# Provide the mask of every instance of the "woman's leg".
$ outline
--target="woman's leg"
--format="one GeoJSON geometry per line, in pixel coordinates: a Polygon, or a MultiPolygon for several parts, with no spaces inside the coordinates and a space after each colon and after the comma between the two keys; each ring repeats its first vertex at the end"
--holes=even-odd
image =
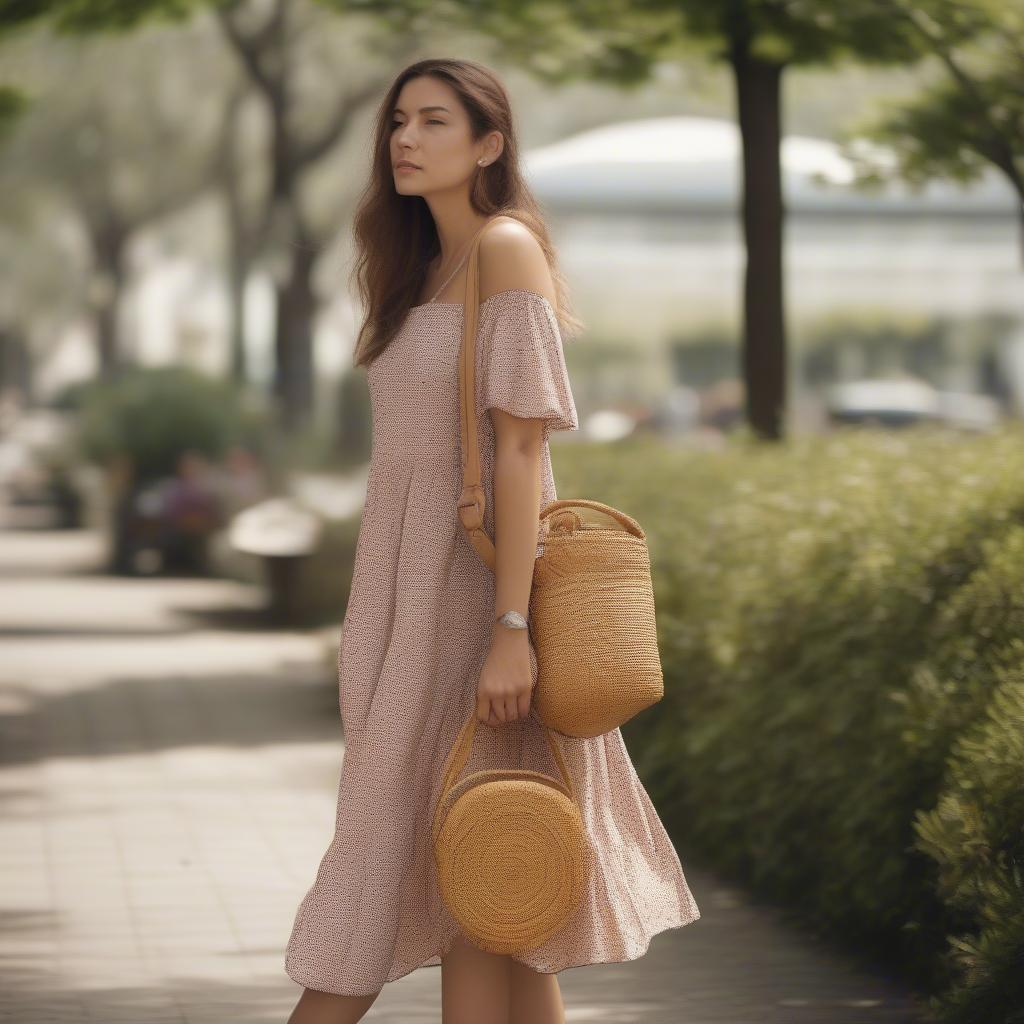
{"type": "Polygon", "coordinates": [[[539,972],[516,960],[511,960],[510,970],[511,978],[511,991],[509,1024],[564,1024],[564,1009],[557,974],[539,972]]]}
{"type": "Polygon", "coordinates": [[[480,950],[460,934],[442,960],[442,1024],[508,1024],[510,993],[510,957],[480,950]]]}
{"type": "Polygon", "coordinates": [[[297,1004],[288,1020],[287,1024],[357,1024],[376,999],[380,992],[365,996],[356,996],[336,995],[305,988],[297,1004]]]}

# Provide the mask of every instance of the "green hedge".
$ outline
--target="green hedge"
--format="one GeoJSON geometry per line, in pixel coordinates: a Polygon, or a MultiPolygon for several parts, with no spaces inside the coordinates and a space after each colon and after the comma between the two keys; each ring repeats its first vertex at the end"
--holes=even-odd
{"type": "Polygon", "coordinates": [[[559,497],[591,496],[633,513],[649,532],[667,697],[625,727],[639,770],[676,838],[761,895],[793,908],[805,921],[879,960],[900,963],[913,983],[942,997],[935,1004],[950,1021],[992,1024],[1024,1021],[1024,917],[1021,880],[1024,820],[1021,681],[1024,664],[1024,430],[975,437],[920,427],[895,434],[860,429],[768,447],[743,437],[720,452],[697,452],[646,442],[620,443],[617,458],[581,445],[572,459],[555,449],[559,497]]]}
{"type": "Polygon", "coordinates": [[[188,449],[216,459],[233,443],[246,443],[260,453],[272,429],[266,411],[255,400],[255,396],[227,382],[183,366],[133,367],[114,381],[96,380],[65,394],[65,403],[79,410],[78,440],[81,457],[101,465],[120,456],[129,456],[137,481],[146,482],[175,473],[181,454],[188,449]]]}
{"type": "Polygon", "coordinates": [[[1016,526],[986,545],[986,563],[950,604],[942,657],[918,676],[913,706],[919,726],[913,738],[938,732],[952,749],[937,806],[916,815],[917,844],[939,864],[939,895],[970,924],[968,933],[955,936],[946,962],[954,981],[942,1000],[946,1019],[959,1023],[1024,1021],[1024,530],[1016,526]]]}

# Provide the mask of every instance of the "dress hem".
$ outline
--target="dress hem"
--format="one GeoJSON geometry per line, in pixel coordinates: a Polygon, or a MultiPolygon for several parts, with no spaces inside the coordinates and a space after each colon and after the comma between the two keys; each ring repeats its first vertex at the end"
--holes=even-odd
{"type": "MultiPolygon", "coordinates": [[[[512,959],[539,973],[557,975],[563,971],[581,967],[632,962],[646,955],[654,937],[667,931],[680,929],[699,920],[701,916],[699,909],[694,908],[693,915],[680,919],[675,923],[666,925],[648,933],[644,946],[635,955],[605,960],[586,960],[575,963],[568,963],[553,969],[546,970],[524,962],[514,955],[509,954],[512,959]]],[[[356,997],[366,997],[379,994],[384,986],[400,980],[419,969],[442,966],[439,960],[451,950],[451,942],[446,949],[431,954],[426,958],[402,973],[385,981],[381,988],[368,992],[358,992],[340,991],[335,987],[323,988],[303,980],[302,972],[293,965],[287,963],[284,969],[289,978],[304,987],[327,994],[356,997]]]]}

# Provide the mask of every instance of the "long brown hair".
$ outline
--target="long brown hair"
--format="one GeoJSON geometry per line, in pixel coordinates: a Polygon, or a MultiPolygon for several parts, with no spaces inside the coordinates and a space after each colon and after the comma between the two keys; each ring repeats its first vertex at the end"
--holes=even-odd
{"type": "Polygon", "coordinates": [[[506,215],[520,220],[535,234],[546,255],[556,291],[556,311],[561,328],[572,334],[584,325],[569,310],[565,285],[539,206],[525,183],[519,164],[519,150],[508,94],[492,69],[470,60],[438,58],[420,60],[403,69],[387,92],[376,114],[371,177],[359,200],[354,219],[355,261],[353,277],[366,314],[356,340],[354,365],[368,365],[391,341],[422,290],[429,261],[441,251],[432,214],[423,196],[403,196],[394,188],[390,150],[391,118],[399,93],[407,80],[428,74],[448,84],[457,94],[469,116],[471,135],[475,141],[494,129],[502,133],[505,146],[493,164],[475,169],[469,197],[472,208],[483,216],[506,215]]]}

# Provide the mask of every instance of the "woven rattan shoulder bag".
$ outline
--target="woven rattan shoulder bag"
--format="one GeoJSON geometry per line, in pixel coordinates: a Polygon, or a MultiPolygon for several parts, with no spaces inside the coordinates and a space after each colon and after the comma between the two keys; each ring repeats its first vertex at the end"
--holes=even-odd
{"type": "MultiPolygon", "coordinates": [[[[549,502],[539,513],[544,538],[542,554],[535,560],[528,619],[530,634],[537,656],[539,671],[533,700],[540,720],[556,732],[575,737],[592,737],[611,731],[663,697],[663,677],[658,646],[650,562],[645,533],[633,517],[596,500],[562,499],[549,502]]],[[[495,546],[483,527],[486,497],[481,479],[477,422],[475,418],[475,357],[479,304],[479,242],[494,217],[475,236],[468,255],[463,331],[459,370],[463,486],[458,505],[458,515],[476,552],[494,570],[495,546]]]]}
{"type": "Polygon", "coordinates": [[[562,781],[529,769],[480,770],[455,783],[469,757],[477,723],[475,706],[451,748],[432,823],[433,849],[441,898],[466,935],[481,948],[498,954],[513,954],[537,947],[562,928],[580,904],[593,869],[590,848],[570,773],[554,736],[543,728],[562,781]]]}

